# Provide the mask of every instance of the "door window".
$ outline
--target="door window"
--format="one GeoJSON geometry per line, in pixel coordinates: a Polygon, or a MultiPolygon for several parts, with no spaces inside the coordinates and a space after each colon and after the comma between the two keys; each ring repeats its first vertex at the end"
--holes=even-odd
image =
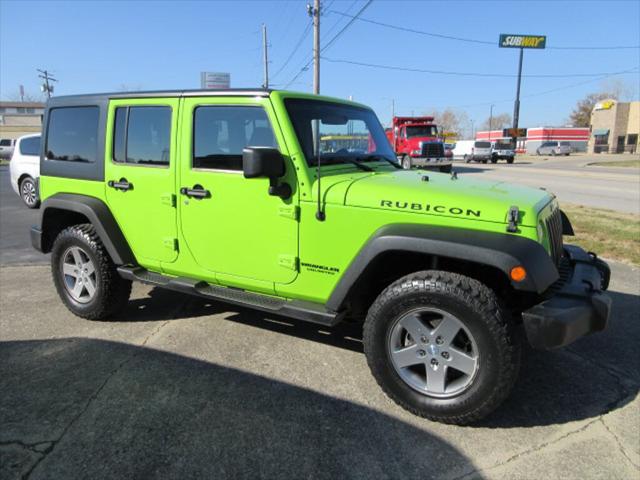
{"type": "Polygon", "coordinates": [[[192,164],[193,168],[242,171],[242,153],[244,148],[250,146],[256,146],[277,148],[275,137],[265,111],[259,107],[231,106],[200,106],[195,109],[194,116],[194,124],[193,157],[192,164]]]}
{"type": "Polygon", "coordinates": [[[169,165],[169,161],[171,130],[171,107],[165,106],[141,106],[139,107],[120,107],[115,110],[115,118],[113,148],[113,161],[118,162],[145,165],[152,165],[165,166],[169,165]]]}
{"type": "Polygon", "coordinates": [[[99,108],[92,106],[68,107],[51,109],[49,115],[46,145],[46,159],[51,160],[92,163],[96,161],[98,155],[97,146],[99,115],[99,108]]]}

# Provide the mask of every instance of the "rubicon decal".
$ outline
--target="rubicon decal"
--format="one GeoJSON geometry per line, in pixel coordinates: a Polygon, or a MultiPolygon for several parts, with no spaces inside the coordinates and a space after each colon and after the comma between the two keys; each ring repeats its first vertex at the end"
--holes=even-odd
{"type": "Polygon", "coordinates": [[[441,205],[433,205],[426,203],[407,202],[386,200],[381,200],[380,205],[381,207],[414,211],[430,212],[442,214],[446,214],[462,216],[477,217],[481,217],[481,211],[472,209],[456,207],[452,207],[441,205]]]}

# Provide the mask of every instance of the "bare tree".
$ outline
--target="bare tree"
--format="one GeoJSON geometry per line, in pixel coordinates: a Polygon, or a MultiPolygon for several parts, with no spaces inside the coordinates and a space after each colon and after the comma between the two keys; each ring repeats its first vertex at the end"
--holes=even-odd
{"type": "Polygon", "coordinates": [[[617,93],[603,92],[599,93],[593,93],[588,95],[577,103],[569,118],[570,124],[575,127],[589,127],[590,125],[591,114],[597,102],[607,99],[612,99],[617,100],[618,98],[617,93]]]}
{"type": "Polygon", "coordinates": [[[488,129],[496,130],[500,130],[505,128],[509,128],[512,124],[512,116],[508,113],[500,113],[487,118],[486,120],[479,125],[478,130],[490,130],[488,129]]]}
{"type": "Polygon", "coordinates": [[[463,138],[469,125],[469,120],[466,112],[447,107],[441,111],[435,110],[429,112],[424,115],[432,115],[436,124],[440,126],[445,133],[454,133],[459,138],[463,138]]]}
{"type": "Polygon", "coordinates": [[[619,78],[610,78],[603,81],[600,86],[600,91],[605,92],[612,98],[625,102],[631,101],[637,92],[637,86],[634,86],[623,79],[619,78]]]}
{"type": "Polygon", "coordinates": [[[44,102],[45,100],[43,94],[37,95],[31,94],[30,92],[26,92],[22,98],[19,91],[15,91],[7,95],[7,101],[18,102],[22,101],[27,102],[44,102]]]}

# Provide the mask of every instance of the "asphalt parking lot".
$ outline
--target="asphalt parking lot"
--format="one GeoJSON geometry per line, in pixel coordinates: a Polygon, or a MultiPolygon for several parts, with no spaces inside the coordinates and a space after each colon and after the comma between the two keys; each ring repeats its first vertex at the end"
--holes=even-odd
{"type": "Polygon", "coordinates": [[[90,322],[75,317],[64,308],[53,287],[45,257],[30,250],[27,228],[38,214],[27,210],[9,188],[5,166],[0,171],[0,478],[445,478],[586,478],[627,479],[640,477],[640,351],[640,270],[613,262],[613,314],[609,330],[557,351],[526,351],[520,379],[507,403],[482,423],[468,428],[436,424],[408,414],[384,396],[368,371],[357,326],[341,325],[331,331],[308,324],[136,284],[128,309],[112,322],[90,322]]]}

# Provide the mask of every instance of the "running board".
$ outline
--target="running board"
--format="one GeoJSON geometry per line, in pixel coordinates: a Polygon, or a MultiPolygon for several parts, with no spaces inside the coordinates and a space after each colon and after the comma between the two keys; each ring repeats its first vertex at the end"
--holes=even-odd
{"type": "Polygon", "coordinates": [[[122,266],[117,269],[120,276],[126,279],[180,292],[217,300],[237,305],[274,313],[284,316],[327,326],[332,326],[338,323],[341,319],[338,313],[327,310],[325,306],[320,304],[298,300],[288,300],[278,297],[255,293],[239,289],[210,284],[206,282],[183,277],[171,277],[152,272],[140,267],[130,267],[122,266]]]}

